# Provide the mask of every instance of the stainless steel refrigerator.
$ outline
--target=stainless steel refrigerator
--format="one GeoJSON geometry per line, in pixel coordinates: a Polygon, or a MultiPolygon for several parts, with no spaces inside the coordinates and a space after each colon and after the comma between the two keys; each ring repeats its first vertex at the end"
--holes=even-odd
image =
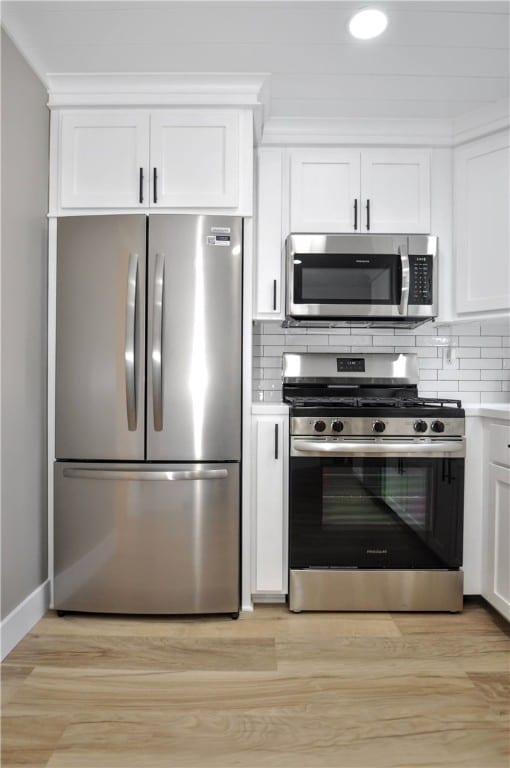
{"type": "Polygon", "coordinates": [[[129,613],[238,613],[239,607],[241,409],[242,255],[242,218],[161,214],[70,217],[58,221],[57,261],[56,400],[54,491],[54,605],[57,610],[129,613]]]}

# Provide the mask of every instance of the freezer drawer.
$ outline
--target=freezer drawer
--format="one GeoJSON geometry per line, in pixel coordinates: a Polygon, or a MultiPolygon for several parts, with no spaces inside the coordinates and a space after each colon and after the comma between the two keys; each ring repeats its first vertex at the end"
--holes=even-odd
{"type": "Polygon", "coordinates": [[[155,464],[85,464],[57,462],[54,467],[55,486],[54,605],[56,609],[94,612],[183,614],[237,612],[239,608],[239,465],[235,463],[155,464]]]}

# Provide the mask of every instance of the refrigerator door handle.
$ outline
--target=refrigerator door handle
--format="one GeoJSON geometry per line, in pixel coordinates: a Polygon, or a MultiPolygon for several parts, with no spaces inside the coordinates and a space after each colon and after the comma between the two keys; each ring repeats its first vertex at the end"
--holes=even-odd
{"type": "Polygon", "coordinates": [[[77,469],[67,468],[62,472],[64,477],[72,479],[99,480],[104,480],[149,481],[180,481],[209,480],[224,479],[228,477],[228,472],[226,469],[204,470],[148,471],[124,470],[77,469]]]}
{"type": "Polygon", "coordinates": [[[152,378],[153,412],[154,427],[155,431],[162,431],[163,427],[162,392],[162,368],[163,305],[164,289],[164,266],[165,262],[163,254],[157,253],[156,258],[154,285],[153,316],[153,336],[152,351],[151,355],[152,359],[152,378]]]}
{"type": "Polygon", "coordinates": [[[129,431],[136,431],[137,427],[136,379],[136,362],[135,353],[137,286],[138,278],[138,254],[130,253],[129,260],[127,284],[126,307],[125,354],[124,352],[125,368],[127,421],[129,431]]]}

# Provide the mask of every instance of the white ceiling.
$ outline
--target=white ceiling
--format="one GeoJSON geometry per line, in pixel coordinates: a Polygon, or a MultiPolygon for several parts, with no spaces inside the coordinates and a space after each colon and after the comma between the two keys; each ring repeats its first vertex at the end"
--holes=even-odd
{"type": "Polygon", "coordinates": [[[265,0],[124,2],[18,1],[1,3],[2,24],[39,74],[59,73],[190,72],[243,73],[269,73],[271,77],[270,115],[276,117],[331,118],[455,118],[509,96],[509,42],[510,0],[444,2],[405,0],[376,3],[389,15],[389,26],[382,38],[371,41],[356,41],[347,33],[347,22],[354,10],[367,5],[369,1],[315,0],[265,0]]]}

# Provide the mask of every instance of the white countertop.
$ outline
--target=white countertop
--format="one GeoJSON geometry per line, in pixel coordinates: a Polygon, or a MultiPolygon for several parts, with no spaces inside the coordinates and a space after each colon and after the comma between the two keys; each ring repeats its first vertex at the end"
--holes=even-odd
{"type": "Polygon", "coordinates": [[[479,404],[467,404],[463,405],[465,410],[466,416],[479,416],[498,419],[510,420],[510,403],[487,403],[483,404],[477,403],[479,404]]]}
{"type": "Polygon", "coordinates": [[[279,415],[288,413],[289,407],[287,403],[281,402],[276,403],[257,401],[252,403],[251,412],[257,415],[279,415]]]}

